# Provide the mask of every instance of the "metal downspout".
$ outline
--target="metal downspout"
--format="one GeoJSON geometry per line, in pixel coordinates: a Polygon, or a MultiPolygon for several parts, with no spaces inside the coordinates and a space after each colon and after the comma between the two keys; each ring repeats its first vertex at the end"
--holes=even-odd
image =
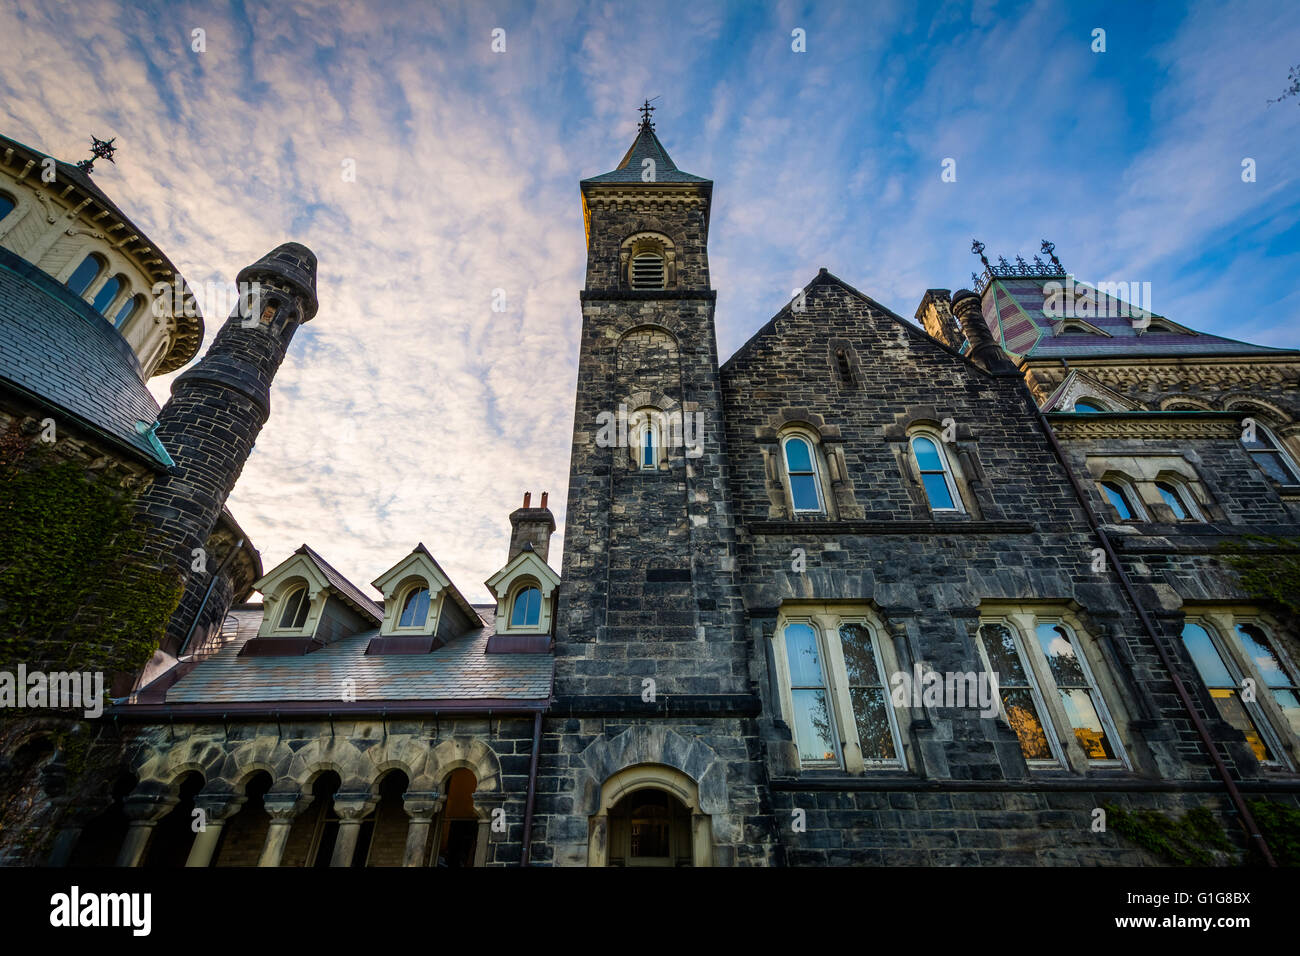
{"type": "Polygon", "coordinates": [[[1173,661],[1166,650],[1154,625],[1136,592],[1108,537],[1093,513],[1083,488],[1073,471],[1045,414],[1034,400],[1021,378],[1022,395],[1036,414],[1040,426],[1047,437],[1072,486],[1092,529],[1100,541],[1108,559],[1118,576],[1121,585],[1139,617],[1173,683],[1176,694],[1188,715],[1238,813],[1249,840],[1259,850],[1268,867],[1278,866],[1242,796],[1222,760],[1207,728],[1197,712],[1186,688],[1175,669],[1173,661]]]}

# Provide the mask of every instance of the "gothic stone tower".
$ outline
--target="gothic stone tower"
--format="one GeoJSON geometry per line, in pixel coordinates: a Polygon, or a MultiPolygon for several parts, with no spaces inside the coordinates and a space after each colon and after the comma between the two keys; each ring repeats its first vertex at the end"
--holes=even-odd
{"type": "Polygon", "coordinates": [[[735,581],[734,532],[728,489],[707,243],[712,183],[677,169],[646,118],[618,169],[581,183],[588,253],[563,569],[556,638],[556,702],[549,730],[561,738],[543,760],[558,781],[544,788],[534,860],[567,864],[637,864],[628,815],[667,798],[654,812],[670,817],[669,836],[650,856],[667,865],[767,862],[759,821],[761,796],[753,774],[757,707],[743,635],[743,607],[735,581]]]}
{"type": "Polygon", "coordinates": [[[216,568],[214,557],[195,553],[203,548],[269,414],[271,384],[298,326],[315,315],[318,305],[315,289],[317,261],[313,253],[301,244],[287,242],[238,273],[239,287],[258,291],[246,316],[243,304],[229,317],[201,362],[177,378],[172,387],[172,396],[159,415],[157,437],[175,460],[176,468],[153,482],[139,498],[138,507],[148,540],[148,559],[158,565],[177,569],[185,583],[184,594],[159,649],[163,655],[178,656],[216,568]]]}

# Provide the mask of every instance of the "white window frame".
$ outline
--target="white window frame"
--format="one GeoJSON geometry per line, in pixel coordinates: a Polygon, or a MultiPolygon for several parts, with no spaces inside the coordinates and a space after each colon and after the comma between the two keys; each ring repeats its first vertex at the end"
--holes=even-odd
{"type": "Polygon", "coordinates": [[[836,610],[808,614],[800,609],[789,615],[781,614],[771,641],[771,650],[776,668],[782,717],[790,728],[797,753],[799,746],[793,701],[793,689],[785,640],[786,629],[793,625],[805,625],[812,629],[821,664],[822,686],[826,695],[835,759],[831,761],[800,762],[800,771],[838,770],[852,774],[874,771],[907,772],[908,764],[903,725],[893,701],[890,676],[894,658],[883,631],[870,616],[836,610]],[[870,638],[883,691],[896,757],[892,759],[863,756],[857,730],[856,715],[853,710],[840,630],[844,625],[858,625],[865,628],[870,638]]]}
{"type": "MultiPolygon", "coordinates": [[[[1068,766],[1056,728],[1055,710],[1048,710],[1040,684],[1040,676],[1032,658],[1026,652],[1026,640],[1019,626],[1007,615],[980,617],[976,629],[976,643],[982,665],[988,674],[994,673],[981,631],[984,625],[1003,625],[1010,633],[1022,667],[1025,671],[1032,699],[1037,709],[1039,718],[1052,758],[1024,758],[1031,769],[1060,769],[1068,766]]],[[[1010,727],[1011,723],[1001,696],[1002,675],[997,675],[999,691],[997,701],[999,718],[1010,727]]]]}
{"type": "MultiPolygon", "coordinates": [[[[779,445],[781,457],[780,466],[792,515],[827,515],[826,498],[822,483],[822,473],[820,457],[820,443],[812,437],[811,433],[803,429],[792,429],[782,433],[779,445]],[[818,503],[816,509],[799,508],[796,504],[787,450],[788,443],[796,438],[808,446],[813,481],[818,503]]],[[[794,474],[804,475],[809,473],[800,471],[794,474]]]]}
{"type": "MultiPolygon", "coordinates": [[[[1250,623],[1264,630],[1279,657],[1279,662],[1285,669],[1288,662],[1283,658],[1284,652],[1274,631],[1254,617],[1231,614],[1223,617],[1217,622],[1208,615],[1190,614],[1185,616],[1183,625],[1194,624],[1204,629],[1235,685],[1239,701],[1254,722],[1257,729],[1275,756],[1273,760],[1258,761],[1263,768],[1282,770],[1294,769],[1289,753],[1289,748],[1280,735],[1277,725],[1282,716],[1273,704],[1270,690],[1252,663],[1248,660],[1235,631],[1236,623],[1250,623]],[[1241,696],[1244,681],[1249,676],[1255,683],[1255,700],[1247,701],[1241,696]],[[1228,619],[1232,622],[1231,640],[1225,637],[1221,624],[1228,619]]],[[[1185,644],[1183,650],[1191,664],[1193,672],[1209,696],[1216,715],[1225,722],[1211,693],[1185,644]]],[[[1293,668],[1289,676],[1296,676],[1293,668]]],[[[1183,642],[1181,630],[1179,640],[1183,642]]]]}
{"type": "Polygon", "coordinates": [[[305,629],[311,617],[312,601],[309,583],[298,578],[294,578],[295,583],[288,584],[283,592],[283,596],[277,600],[275,610],[275,624],[272,629],[277,633],[288,634],[300,633],[305,629]],[[288,601],[300,591],[304,594],[302,607],[305,611],[301,625],[283,625],[284,616],[288,609],[288,601]]]}
{"type": "Polygon", "coordinates": [[[1284,470],[1290,473],[1291,480],[1288,484],[1300,484],[1300,468],[1292,457],[1289,451],[1274,432],[1256,417],[1254,417],[1256,435],[1265,435],[1273,445],[1272,449],[1253,449],[1242,442],[1256,467],[1260,470],[1269,481],[1276,483],[1275,479],[1256,462],[1256,457],[1267,455],[1278,457],[1284,470]]]}
{"type": "Polygon", "coordinates": [[[429,630],[431,621],[436,627],[437,619],[437,600],[434,590],[429,583],[422,578],[418,578],[408,582],[403,586],[395,603],[395,614],[392,627],[393,632],[410,632],[417,633],[429,630]],[[406,604],[414,592],[421,589],[426,590],[429,595],[429,602],[424,621],[419,624],[402,625],[401,620],[406,604]]]}
{"type": "Polygon", "coordinates": [[[944,514],[964,514],[966,511],[957,481],[952,459],[948,454],[941,433],[932,428],[922,427],[910,430],[907,435],[908,453],[916,470],[917,479],[928,507],[931,513],[944,514]],[[914,441],[918,438],[926,438],[934,445],[943,469],[942,473],[950,496],[954,504],[953,508],[936,508],[929,498],[928,490],[925,486],[924,475],[936,473],[931,470],[923,470],[915,449],[914,441]]]}
{"type": "Polygon", "coordinates": [[[1105,505],[1115,513],[1115,519],[1122,522],[1129,521],[1149,521],[1145,506],[1132,481],[1126,477],[1112,474],[1108,474],[1096,480],[1097,486],[1105,505]],[[1124,518],[1118,514],[1105,489],[1107,483],[1118,487],[1131,513],[1130,518],[1124,518]]]}
{"type": "Polygon", "coordinates": [[[540,627],[545,616],[543,606],[544,598],[540,582],[530,576],[521,578],[514,584],[509,592],[506,609],[506,630],[520,632],[536,632],[540,627]],[[538,617],[536,622],[531,624],[526,623],[517,625],[513,623],[515,605],[522,593],[529,588],[536,590],[538,594],[538,617]]]}

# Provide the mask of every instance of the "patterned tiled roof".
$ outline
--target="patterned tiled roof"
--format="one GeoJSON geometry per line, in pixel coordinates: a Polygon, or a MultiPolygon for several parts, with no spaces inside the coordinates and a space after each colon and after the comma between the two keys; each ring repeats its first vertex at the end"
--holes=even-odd
{"type": "MultiPolygon", "coordinates": [[[[1109,356],[1210,355],[1276,355],[1297,354],[1294,350],[1255,345],[1207,333],[1180,332],[1136,327],[1134,319],[1122,315],[1080,316],[1081,320],[1105,333],[1059,333],[1063,319],[1049,315],[1043,310],[1048,297],[1043,285],[1051,279],[1019,276],[992,278],[982,297],[983,314],[996,340],[1011,354],[1036,358],[1104,358],[1109,356]]],[[[1163,318],[1153,312],[1154,319],[1163,318]]]]}
{"type": "Polygon", "coordinates": [[[345,684],[359,702],[511,700],[536,701],[550,698],[553,660],[550,654],[485,654],[488,638],[493,632],[494,605],[474,605],[476,611],[489,625],[469,632],[428,654],[366,656],[364,651],[378,629],[343,638],[307,655],[290,657],[238,656],[244,644],[255,636],[262,609],[232,610],[234,617],[252,616],[255,620],[240,625],[237,636],[214,657],[199,663],[166,692],[166,704],[266,703],[269,709],[280,702],[319,702],[342,701],[345,684]]]}
{"type": "Polygon", "coordinates": [[[643,160],[653,159],[655,172],[654,183],[708,183],[707,179],[681,171],[675,165],[652,129],[643,125],[633,143],[615,170],[587,179],[583,183],[642,183],[643,160]]]}
{"type": "Polygon", "coordinates": [[[0,381],[76,419],[80,424],[133,451],[156,468],[171,464],[136,423],[154,426],[160,409],[140,376],[139,363],[124,339],[96,310],[42,270],[9,251],[0,248],[0,381]]]}

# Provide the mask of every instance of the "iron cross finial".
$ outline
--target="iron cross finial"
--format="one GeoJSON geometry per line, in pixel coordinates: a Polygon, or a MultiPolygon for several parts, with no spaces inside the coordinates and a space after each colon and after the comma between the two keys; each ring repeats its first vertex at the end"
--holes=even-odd
{"type": "Polygon", "coordinates": [[[641,128],[653,130],[654,126],[650,115],[656,108],[650,105],[651,99],[644,100],[643,107],[638,108],[642,115],[641,124],[641,128]]]}
{"type": "Polygon", "coordinates": [[[110,162],[115,162],[114,155],[116,148],[114,144],[115,138],[105,141],[92,135],[91,159],[81,160],[76,164],[77,168],[88,174],[92,172],[95,159],[104,159],[110,162]]]}
{"type": "Polygon", "coordinates": [[[973,239],[971,249],[972,254],[978,255],[982,263],[986,268],[990,267],[988,259],[983,255],[986,247],[983,243],[976,239],[973,239]]]}

